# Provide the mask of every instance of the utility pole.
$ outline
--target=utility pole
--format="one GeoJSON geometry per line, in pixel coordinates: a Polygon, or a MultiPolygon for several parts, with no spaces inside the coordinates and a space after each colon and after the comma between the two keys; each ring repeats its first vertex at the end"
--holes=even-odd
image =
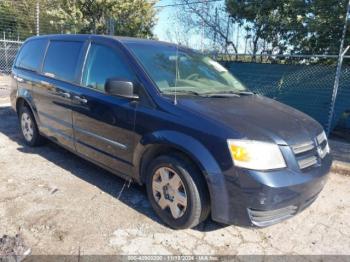
{"type": "Polygon", "coordinates": [[[7,49],[6,38],[6,34],[4,30],[3,35],[3,39],[5,55],[5,72],[10,72],[9,68],[8,57],[7,49]]]}
{"type": "Polygon", "coordinates": [[[36,35],[39,36],[40,34],[40,27],[39,22],[40,22],[39,18],[40,14],[40,9],[39,0],[36,3],[36,35]]]}
{"type": "Polygon", "coordinates": [[[341,74],[341,70],[344,56],[349,49],[349,45],[344,51],[344,45],[346,34],[347,28],[348,18],[350,11],[350,0],[349,0],[345,17],[345,21],[343,29],[342,35],[339,52],[338,61],[335,78],[332,97],[331,104],[327,128],[327,134],[329,135],[331,130],[333,118],[334,116],[334,110],[336,102],[336,100],[338,92],[339,85],[339,81],[341,74]]]}
{"type": "Polygon", "coordinates": [[[109,18],[109,33],[110,35],[114,35],[115,31],[115,22],[113,18],[109,18]]]}
{"type": "MultiPolygon", "coordinates": [[[[227,21],[226,36],[226,38],[227,42],[229,38],[230,26],[230,21],[231,17],[229,15],[227,21]]],[[[228,47],[226,44],[225,48],[228,53],[228,48],[226,47],[228,47]]]]}
{"type": "MultiPolygon", "coordinates": [[[[217,46],[217,32],[215,29],[214,34],[214,48],[216,52],[217,46]]],[[[215,11],[215,24],[217,27],[218,23],[218,10],[216,6],[215,11]]]]}
{"type": "Polygon", "coordinates": [[[246,29],[245,41],[244,54],[246,54],[247,50],[248,35],[248,32],[246,29]]]}
{"type": "Polygon", "coordinates": [[[238,22],[237,24],[237,28],[236,43],[236,47],[238,54],[239,52],[238,48],[239,44],[239,36],[240,26],[238,22]]]}
{"type": "MultiPolygon", "coordinates": [[[[201,50],[203,53],[204,49],[204,42],[203,44],[204,40],[204,19],[202,16],[202,24],[201,39],[201,50]]],[[[202,3],[202,14],[204,14],[204,3],[202,3]]]]}

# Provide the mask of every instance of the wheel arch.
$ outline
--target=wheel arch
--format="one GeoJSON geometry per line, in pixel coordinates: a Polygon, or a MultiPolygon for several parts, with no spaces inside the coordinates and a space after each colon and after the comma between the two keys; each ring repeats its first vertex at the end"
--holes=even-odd
{"type": "Polygon", "coordinates": [[[33,102],[33,99],[29,90],[23,88],[19,88],[17,92],[17,96],[15,102],[14,108],[16,109],[17,115],[19,114],[19,110],[21,106],[25,105],[26,106],[30,109],[34,116],[35,120],[38,125],[40,124],[38,120],[39,120],[38,114],[37,113],[36,108],[33,102]]]}
{"type": "Polygon", "coordinates": [[[158,156],[168,154],[177,154],[182,156],[193,163],[203,175],[206,179],[207,173],[216,173],[220,172],[220,167],[209,151],[196,139],[185,134],[174,131],[158,131],[144,136],[136,146],[133,162],[134,166],[134,174],[142,185],[144,183],[145,175],[148,164],[155,158],[158,156]]]}
{"type": "Polygon", "coordinates": [[[33,111],[30,104],[26,99],[22,97],[18,97],[16,100],[16,104],[15,105],[17,114],[19,114],[20,108],[24,106],[27,106],[33,113],[33,111]]]}

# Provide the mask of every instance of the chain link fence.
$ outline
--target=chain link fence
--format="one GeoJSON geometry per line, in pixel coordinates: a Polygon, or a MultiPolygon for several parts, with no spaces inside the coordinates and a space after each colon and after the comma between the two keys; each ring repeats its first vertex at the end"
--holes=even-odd
{"type": "Polygon", "coordinates": [[[0,40],[0,72],[4,74],[9,74],[18,50],[22,44],[24,42],[19,41],[7,40],[5,38],[0,40]]]}
{"type": "Polygon", "coordinates": [[[269,97],[293,107],[304,112],[319,121],[325,129],[331,131],[336,127],[343,129],[350,129],[350,66],[347,64],[349,57],[345,55],[345,63],[342,67],[340,75],[338,91],[333,110],[332,97],[334,90],[334,84],[336,76],[336,68],[338,57],[322,55],[320,56],[300,55],[294,56],[282,55],[276,56],[260,55],[253,57],[252,55],[240,54],[241,55],[223,56],[216,56],[215,58],[223,63],[229,70],[233,74],[251,90],[259,94],[269,97]]]}

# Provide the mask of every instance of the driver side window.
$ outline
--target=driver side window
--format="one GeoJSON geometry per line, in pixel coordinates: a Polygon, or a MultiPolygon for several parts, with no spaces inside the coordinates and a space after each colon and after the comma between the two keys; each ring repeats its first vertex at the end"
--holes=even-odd
{"type": "Polygon", "coordinates": [[[108,78],[116,78],[128,80],[134,80],[134,75],[126,64],[124,59],[119,52],[113,49],[106,46],[92,43],[90,47],[83,72],[82,83],[83,86],[103,92],[105,83],[108,78]]]}

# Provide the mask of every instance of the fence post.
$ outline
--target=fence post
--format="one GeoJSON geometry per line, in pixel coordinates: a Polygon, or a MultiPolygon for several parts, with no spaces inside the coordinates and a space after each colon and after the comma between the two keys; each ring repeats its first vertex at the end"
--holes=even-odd
{"type": "Polygon", "coordinates": [[[37,1],[36,4],[36,35],[38,36],[40,33],[40,24],[39,26],[40,19],[39,21],[40,10],[39,1],[37,1]]]}
{"type": "Polygon", "coordinates": [[[3,35],[3,44],[4,48],[5,62],[5,71],[7,74],[8,70],[8,58],[7,49],[6,38],[6,34],[4,30],[3,35]]]}
{"type": "Polygon", "coordinates": [[[349,0],[345,17],[345,23],[343,29],[342,36],[339,53],[337,66],[334,84],[332,97],[327,128],[327,135],[329,135],[331,131],[332,123],[334,115],[334,110],[336,102],[337,94],[338,94],[339,82],[341,74],[341,70],[344,56],[348,50],[350,46],[349,46],[344,50],[343,51],[345,39],[347,29],[348,17],[350,10],[350,0],[349,0]]]}

